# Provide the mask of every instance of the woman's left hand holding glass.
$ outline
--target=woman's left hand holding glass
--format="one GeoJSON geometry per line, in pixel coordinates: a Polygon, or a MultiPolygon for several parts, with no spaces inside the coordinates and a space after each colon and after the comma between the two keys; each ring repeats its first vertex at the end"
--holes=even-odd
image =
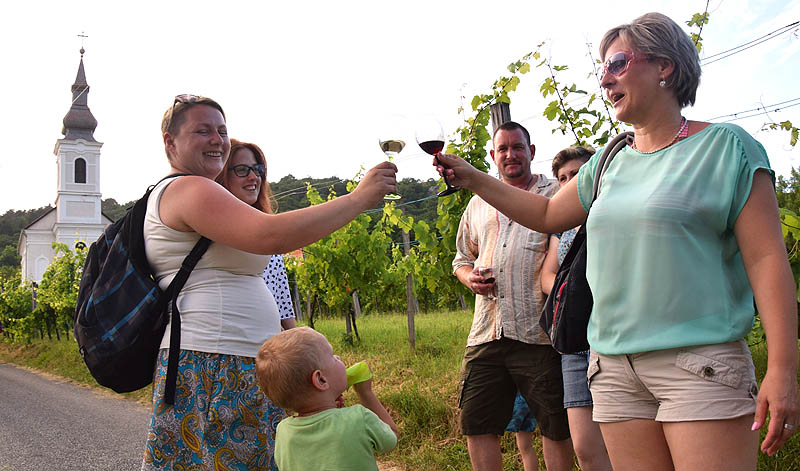
{"type": "Polygon", "coordinates": [[[355,189],[350,195],[364,201],[364,208],[372,208],[380,203],[385,195],[397,191],[397,184],[396,179],[397,167],[391,162],[385,161],[368,170],[355,189]]]}

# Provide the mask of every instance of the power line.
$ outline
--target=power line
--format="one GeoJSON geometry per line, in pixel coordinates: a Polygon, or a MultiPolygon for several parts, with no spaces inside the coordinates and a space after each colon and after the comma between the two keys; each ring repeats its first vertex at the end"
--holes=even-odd
{"type": "Polygon", "coordinates": [[[765,35],[725,51],[708,56],[701,60],[702,65],[705,66],[731,56],[774,38],[791,30],[795,26],[800,25],[800,21],[795,22],[775,30],[765,35]]]}
{"type": "Polygon", "coordinates": [[[769,110],[764,110],[760,112],[754,113],[750,115],[738,117],[728,120],[723,122],[731,122],[739,120],[753,117],[761,115],[765,115],[771,112],[777,112],[791,107],[800,105],[800,102],[793,104],[769,110]]]}
{"type": "MultiPolygon", "coordinates": [[[[436,196],[438,195],[431,195],[426,197],[411,201],[402,203],[401,204],[397,204],[396,207],[400,207],[409,205],[434,198],[438,197],[436,196]]],[[[379,212],[383,211],[383,208],[374,208],[376,209],[372,209],[364,211],[364,213],[368,213],[379,212]]]]}
{"type": "Polygon", "coordinates": [[[764,112],[769,111],[778,111],[776,110],[767,110],[767,108],[775,107],[800,100],[800,97],[788,100],[774,104],[770,105],[761,106],[756,108],[718,116],[705,121],[713,121],[719,119],[728,117],[732,117],[737,118],[741,114],[757,111],[763,110],[764,112]]]}
{"type": "MultiPolygon", "coordinates": [[[[307,186],[300,186],[298,187],[280,192],[273,195],[273,198],[277,201],[286,197],[302,193],[307,191],[307,186]]],[[[342,179],[337,179],[316,183],[311,185],[311,187],[316,187],[330,184],[334,184],[346,181],[342,179]]]]}

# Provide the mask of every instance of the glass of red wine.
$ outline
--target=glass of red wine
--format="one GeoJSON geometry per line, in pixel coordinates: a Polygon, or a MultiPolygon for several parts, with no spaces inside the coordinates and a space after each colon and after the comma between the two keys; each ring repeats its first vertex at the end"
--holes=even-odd
{"type": "MultiPolygon", "coordinates": [[[[416,130],[416,140],[421,149],[427,153],[434,156],[439,164],[442,164],[438,157],[444,147],[444,134],[443,129],[439,121],[432,117],[425,117],[419,121],[416,130]]],[[[442,177],[447,188],[437,194],[440,197],[447,196],[460,190],[462,188],[450,184],[445,176],[442,177]]]]}
{"type": "MultiPolygon", "coordinates": [[[[477,271],[478,275],[482,277],[484,283],[494,284],[496,281],[492,267],[479,266],[474,269],[477,271]]],[[[497,287],[493,287],[492,292],[487,295],[488,300],[495,300],[497,299],[494,293],[497,287]]]]}

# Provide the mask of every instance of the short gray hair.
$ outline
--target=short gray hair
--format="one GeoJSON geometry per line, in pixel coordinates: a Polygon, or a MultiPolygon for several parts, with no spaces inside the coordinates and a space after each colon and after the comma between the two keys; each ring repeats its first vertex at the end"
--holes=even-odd
{"type": "Polygon", "coordinates": [[[606,52],[614,41],[619,37],[630,43],[635,49],[653,59],[666,59],[673,63],[674,70],[671,76],[667,78],[667,86],[673,89],[681,107],[695,104],[696,91],[699,85],[701,71],[698,52],[695,45],[683,29],[670,18],[660,13],[648,13],[637,18],[633,22],[615,27],[606,32],[601,41],[599,50],[601,58],[605,57],[606,52]]]}

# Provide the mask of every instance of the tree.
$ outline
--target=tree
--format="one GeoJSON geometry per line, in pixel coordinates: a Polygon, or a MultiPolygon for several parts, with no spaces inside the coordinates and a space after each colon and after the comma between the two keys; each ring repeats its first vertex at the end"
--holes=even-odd
{"type": "Polygon", "coordinates": [[[776,184],[776,191],[779,207],[787,209],[799,214],[800,214],[800,173],[798,169],[792,168],[789,179],[782,176],[778,176],[776,184]]]}
{"type": "Polygon", "coordinates": [[[21,259],[19,255],[15,244],[13,245],[6,245],[0,252],[0,266],[19,267],[21,259]]]}

